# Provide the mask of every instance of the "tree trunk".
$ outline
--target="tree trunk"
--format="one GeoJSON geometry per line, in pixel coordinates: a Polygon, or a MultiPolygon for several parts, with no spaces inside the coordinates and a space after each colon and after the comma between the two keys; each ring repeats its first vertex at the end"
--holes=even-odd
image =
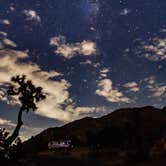
{"type": "Polygon", "coordinates": [[[8,147],[12,144],[14,140],[18,137],[21,126],[23,125],[22,118],[23,109],[21,107],[18,115],[18,118],[17,125],[14,131],[11,136],[9,136],[5,142],[5,146],[8,147]]]}

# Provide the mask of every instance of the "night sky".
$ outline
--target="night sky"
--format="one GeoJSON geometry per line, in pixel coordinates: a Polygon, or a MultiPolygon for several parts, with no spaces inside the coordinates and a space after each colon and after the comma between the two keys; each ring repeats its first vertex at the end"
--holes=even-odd
{"type": "Polygon", "coordinates": [[[19,108],[18,99],[7,99],[6,90],[10,82],[10,77],[20,74],[24,74],[37,86],[42,86],[47,98],[38,104],[38,110],[34,113],[24,114],[24,126],[21,131],[21,136],[24,139],[36,134],[49,127],[60,126],[68,122],[88,116],[96,117],[104,115],[109,113],[116,109],[124,107],[138,107],[147,105],[151,105],[161,108],[165,106],[166,94],[166,22],[166,4],[165,0],[41,0],[1,0],[0,3],[0,104],[0,126],[12,130],[16,123],[17,115],[19,108]]]}

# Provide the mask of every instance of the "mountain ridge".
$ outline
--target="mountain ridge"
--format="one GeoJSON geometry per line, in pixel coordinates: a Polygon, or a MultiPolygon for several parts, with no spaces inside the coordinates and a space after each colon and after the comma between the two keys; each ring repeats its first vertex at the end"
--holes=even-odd
{"type": "Polygon", "coordinates": [[[52,140],[62,140],[71,139],[76,146],[84,146],[95,145],[99,144],[103,146],[108,145],[114,146],[118,148],[137,148],[137,142],[141,142],[145,149],[149,148],[158,140],[166,135],[166,113],[164,108],[160,109],[152,106],[146,106],[144,107],[126,108],[118,109],[107,115],[97,118],[86,117],[69,123],[61,127],[49,128],[45,130],[37,135],[31,138],[23,143],[23,151],[30,152],[36,152],[41,151],[47,149],[48,142],[52,140]],[[127,145],[132,141],[132,145],[127,145]]]}

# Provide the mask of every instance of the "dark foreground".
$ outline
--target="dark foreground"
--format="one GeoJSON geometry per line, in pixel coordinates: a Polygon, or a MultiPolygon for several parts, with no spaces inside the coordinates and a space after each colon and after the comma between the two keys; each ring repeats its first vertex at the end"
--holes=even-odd
{"type": "Polygon", "coordinates": [[[148,107],[122,109],[115,111],[112,113],[103,117],[95,119],[91,118],[85,118],[70,123],[64,126],[57,128],[51,128],[47,129],[41,133],[25,142],[21,145],[13,160],[1,160],[0,165],[9,166],[56,166],[54,165],[63,166],[103,166],[166,166],[166,107],[159,109],[153,107],[147,106],[148,107]],[[48,150],[48,144],[51,141],[65,141],[67,140],[71,140],[71,147],[68,149],[60,149],[48,150]]]}
{"type": "Polygon", "coordinates": [[[59,150],[57,151],[44,151],[34,155],[23,156],[18,159],[14,159],[10,160],[1,159],[1,163],[0,165],[9,166],[53,166],[57,165],[58,166],[93,166],[91,165],[98,166],[162,166],[166,165],[166,157],[164,158],[153,159],[151,158],[140,158],[140,156],[133,156],[130,154],[124,151],[116,150],[118,149],[111,150],[108,148],[96,150],[92,150],[88,148],[84,147],[80,148],[73,148],[72,150],[68,151],[59,150]]]}

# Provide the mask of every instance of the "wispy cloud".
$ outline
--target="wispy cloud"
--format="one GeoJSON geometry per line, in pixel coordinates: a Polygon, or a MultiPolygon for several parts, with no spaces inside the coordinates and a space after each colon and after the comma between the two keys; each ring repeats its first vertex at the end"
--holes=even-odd
{"type": "Polygon", "coordinates": [[[7,38],[4,38],[3,41],[2,41],[5,46],[9,46],[15,48],[17,47],[17,44],[13,41],[7,38]]]}
{"type": "Polygon", "coordinates": [[[103,96],[107,101],[115,103],[131,103],[131,99],[130,98],[126,96],[116,88],[113,88],[113,85],[112,80],[108,79],[103,79],[99,81],[98,84],[98,88],[95,93],[100,96],[103,96]]]}
{"type": "Polygon", "coordinates": [[[0,31],[0,35],[1,35],[5,37],[8,35],[6,32],[2,31],[0,31]]]}
{"type": "Polygon", "coordinates": [[[100,76],[101,78],[105,78],[108,77],[108,72],[109,74],[110,70],[109,68],[103,68],[100,72],[100,76]]]}
{"type": "Polygon", "coordinates": [[[123,85],[123,86],[129,90],[129,91],[134,92],[138,92],[140,89],[137,83],[135,82],[129,82],[123,85]]]}
{"type": "Polygon", "coordinates": [[[27,17],[26,20],[28,21],[32,21],[36,23],[40,23],[41,22],[41,18],[40,17],[35,10],[29,9],[28,10],[24,10],[23,12],[26,16],[27,17]]]}
{"type": "Polygon", "coordinates": [[[131,9],[125,8],[120,12],[120,15],[126,16],[127,15],[130,13],[131,13],[131,9]]]}
{"type": "Polygon", "coordinates": [[[9,120],[8,120],[1,118],[0,119],[0,126],[13,126],[11,127],[15,126],[15,124],[9,120]]]}
{"type": "MultiPolygon", "coordinates": [[[[136,43],[138,46],[136,50],[135,50],[138,55],[142,57],[144,57],[149,60],[152,61],[159,61],[166,60],[166,38],[161,37],[157,36],[153,37],[148,39],[149,40],[143,41],[138,39],[137,41],[136,39],[136,43]]],[[[165,29],[163,29],[159,32],[162,33],[166,33],[165,29]]]]}
{"type": "Polygon", "coordinates": [[[0,20],[0,23],[4,25],[10,25],[11,24],[9,20],[7,19],[2,19],[4,20],[0,20]]]}
{"type": "Polygon", "coordinates": [[[97,85],[97,90],[95,92],[98,96],[102,96],[103,97],[108,101],[114,103],[130,103],[132,102],[130,98],[124,95],[123,92],[122,92],[117,88],[113,87],[113,83],[111,79],[109,79],[108,74],[110,72],[110,68],[106,68],[106,67],[102,69],[99,72],[99,79],[97,85]]]}
{"type": "MultiPolygon", "coordinates": [[[[20,134],[20,138],[23,140],[25,140],[29,138],[30,136],[35,135],[42,131],[43,130],[42,128],[38,128],[34,127],[33,128],[29,126],[25,125],[23,125],[23,127],[21,129],[20,134]]],[[[5,128],[8,132],[9,130],[10,134],[14,131],[16,125],[17,124],[11,121],[6,119],[0,118],[0,128],[5,128]]]]}
{"type": "Polygon", "coordinates": [[[146,87],[150,92],[151,93],[149,97],[153,97],[158,98],[162,97],[165,93],[166,95],[166,84],[164,83],[160,83],[157,81],[155,76],[151,76],[147,78],[145,78],[146,86],[146,87]]]}
{"type": "Polygon", "coordinates": [[[68,59],[75,57],[77,54],[85,56],[91,56],[96,54],[97,52],[97,48],[96,43],[90,40],[85,40],[81,42],[73,43],[70,44],[66,42],[66,38],[67,37],[59,35],[61,36],[53,37],[50,39],[50,45],[52,46],[56,46],[56,48],[55,53],[60,55],[68,59]]]}

